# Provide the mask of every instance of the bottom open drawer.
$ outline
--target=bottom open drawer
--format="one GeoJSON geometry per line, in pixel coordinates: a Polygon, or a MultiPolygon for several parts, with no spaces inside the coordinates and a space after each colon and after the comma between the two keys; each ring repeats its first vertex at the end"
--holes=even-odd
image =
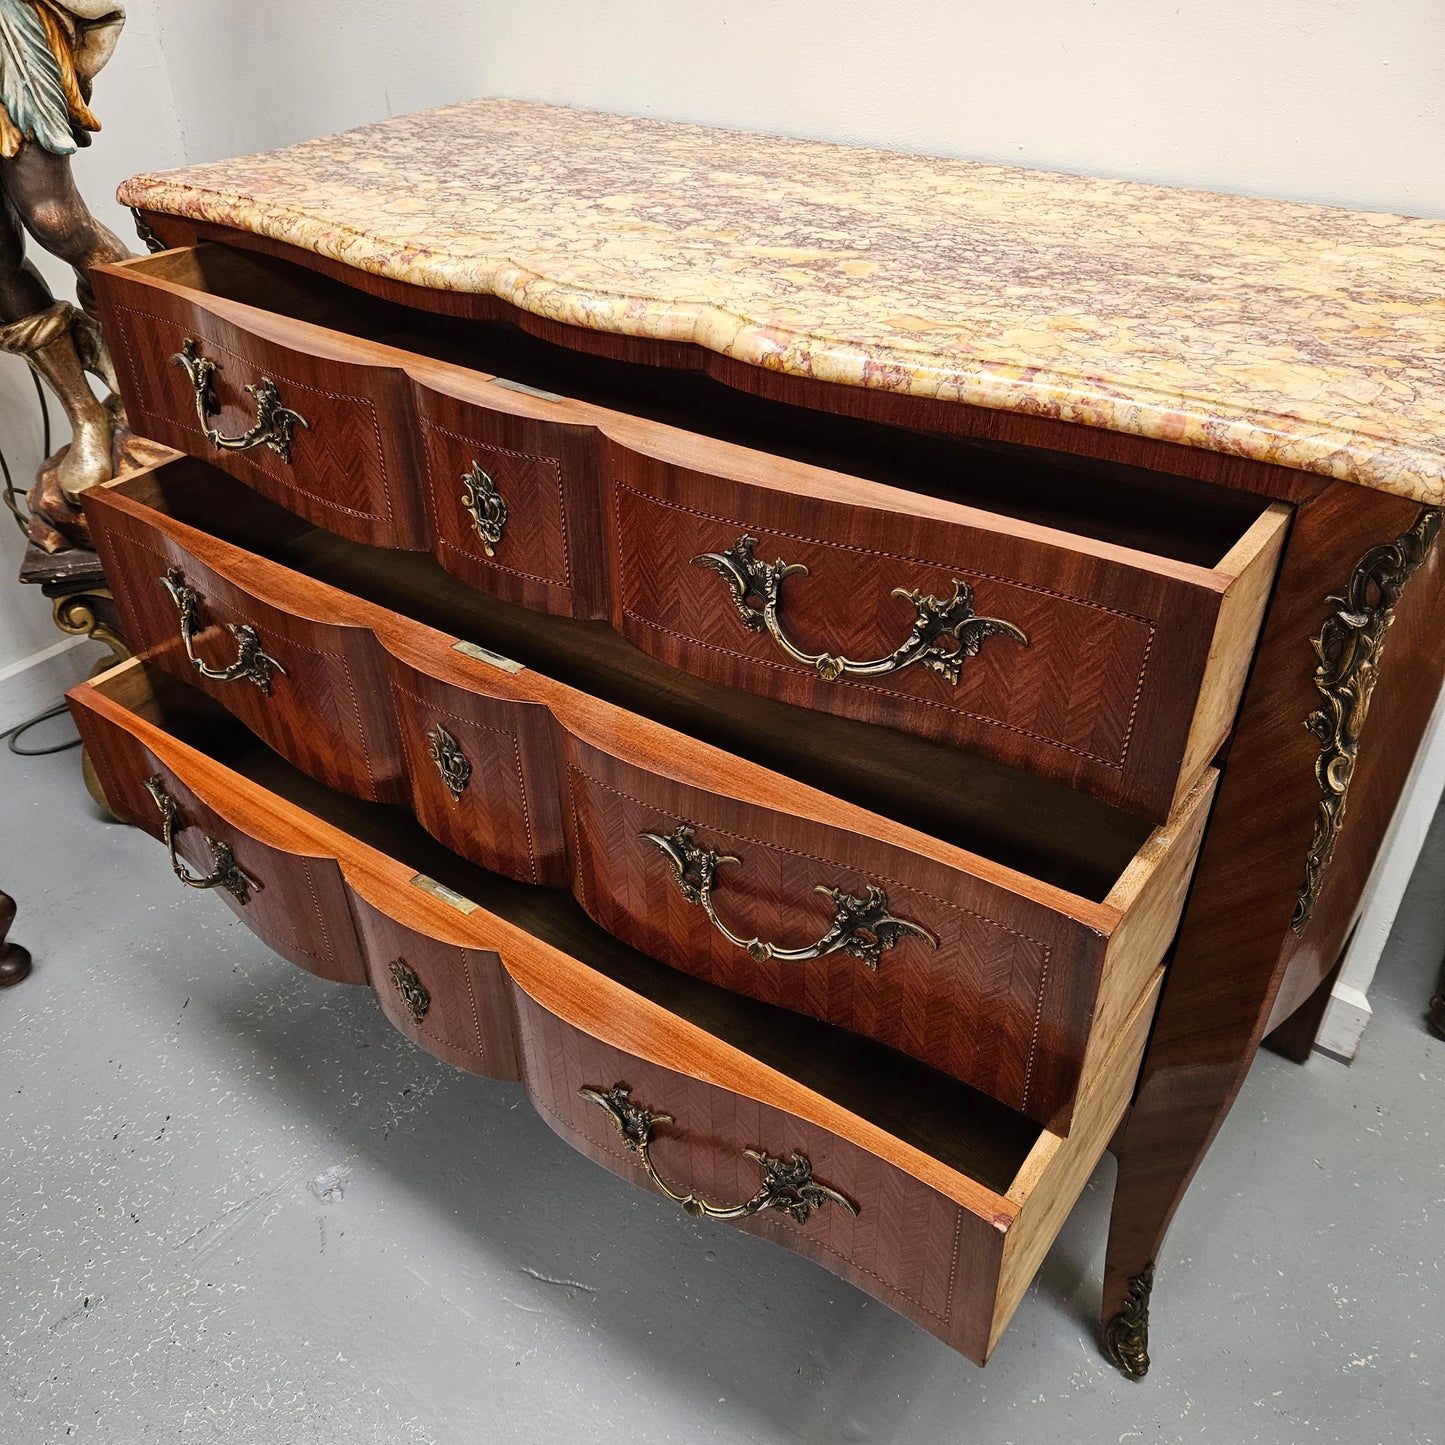
{"type": "Polygon", "coordinates": [[[1064,1139],[973,1089],[893,1050],[837,1028],[736,995],[647,959],[596,927],[567,893],[514,882],[483,871],[441,847],[400,810],[336,795],[298,772],[203,695],[136,661],[75,689],[69,699],[111,809],[169,844],[177,877],[189,887],[215,891],[278,952],[326,979],[372,985],[388,1017],[418,1043],[459,1068],[523,1082],[534,1105],[563,1139],[616,1173],[662,1190],[693,1216],[724,1219],[812,1257],[982,1364],[987,1358],[1116,1127],[1131,1093],[1160,980],[1150,982],[1113,1049],[1084,1080],[1071,1133],[1064,1139]]]}

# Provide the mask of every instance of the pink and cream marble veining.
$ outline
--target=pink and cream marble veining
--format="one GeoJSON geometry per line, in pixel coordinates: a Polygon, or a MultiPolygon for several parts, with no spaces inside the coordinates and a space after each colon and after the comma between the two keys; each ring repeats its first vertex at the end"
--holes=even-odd
{"type": "Polygon", "coordinates": [[[431,288],[490,294],[554,321],[628,335],[692,342],[749,364],[834,382],[1042,415],[1295,467],[1435,503],[1445,500],[1445,222],[1292,204],[738,133],[492,98],[397,118],[274,152],[131,179],[118,192],[125,204],[246,229],[379,275],[431,288]]]}

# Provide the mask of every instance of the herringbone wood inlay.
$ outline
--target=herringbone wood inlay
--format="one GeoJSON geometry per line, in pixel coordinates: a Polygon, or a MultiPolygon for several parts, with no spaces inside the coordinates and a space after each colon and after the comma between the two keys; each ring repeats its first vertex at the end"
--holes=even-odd
{"type": "MultiPolygon", "coordinates": [[[[182,652],[172,600],[156,579],[169,566],[180,566],[207,608],[198,644],[209,657],[234,640],[210,619],[248,621],[283,668],[269,697],[247,682],[205,682],[203,688],[312,776],[359,797],[405,804],[433,835],[464,857],[513,879],[568,889],[606,930],[650,956],[743,994],[824,1020],[887,1043],[1042,1122],[1067,1131],[1117,911],[988,865],[951,847],[539,676],[464,661],[443,635],[177,521],[167,507],[222,505],[227,493],[205,494],[188,460],[95,496],[90,503],[128,637],[148,657],[189,682],[194,674],[182,652]],[[836,906],[814,890],[821,885],[858,897],[881,887],[892,913],[936,937],[938,948],[910,935],[882,954],[876,971],[845,950],[802,963],[758,960],[723,937],[678,891],[663,858],[638,839],[641,832],[668,833],[684,823],[698,829],[703,845],[740,856],[742,864],[724,870],[718,902],[738,933],[788,947],[802,947],[826,933],[836,906]],[[443,727],[470,767],[466,788],[454,796],[429,754],[428,734],[443,727]]],[[[1142,947],[1153,967],[1183,896],[1156,911],[1142,947]]]]}

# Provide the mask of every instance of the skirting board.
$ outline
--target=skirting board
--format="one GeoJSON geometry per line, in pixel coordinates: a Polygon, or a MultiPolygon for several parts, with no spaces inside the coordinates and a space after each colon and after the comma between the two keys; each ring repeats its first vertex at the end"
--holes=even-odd
{"type": "Polygon", "coordinates": [[[51,646],[0,669],[0,734],[5,732],[27,719],[62,701],[65,690],[85,679],[102,653],[101,646],[83,637],[64,637],[51,646]]]}

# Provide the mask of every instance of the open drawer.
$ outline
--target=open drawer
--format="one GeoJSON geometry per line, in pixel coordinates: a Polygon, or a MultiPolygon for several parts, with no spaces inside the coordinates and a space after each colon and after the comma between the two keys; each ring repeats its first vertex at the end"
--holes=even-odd
{"type": "Polygon", "coordinates": [[[673,667],[745,691],[962,747],[1069,784],[1161,823],[1172,814],[1223,743],[1234,715],[1289,518],[1286,506],[1124,467],[1083,473],[1044,452],[1003,449],[823,415],[741,394],[708,378],[590,357],[510,331],[412,311],[281,260],[205,244],[96,269],[96,281],[133,425],[159,440],[212,460],[301,516],[356,542],[434,553],[444,568],[492,596],[549,614],[604,618],[639,649],[673,667]]]}
{"type": "Polygon", "coordinates": [[[597,627],[531,617],[561,651],[531,648],[484,599],[422,557],[363,549],[307,528],[189,458],[92,493],[88,509],[131,645],[150,661],[201,688],[310,776],[361,798],[407,806],[431,835],[472,861],[516,880],[566,889],[607,932],[669,966],[896,1047],[1064,1133],[1090,1057],[1107,1051],[1170,944],[1213,793],[1211,771],[1162,829],[1068,789],[954,750],[687,681],[658,664],[615,671],[612,700],[584,672],[617,637],[597,627]],[[268,552],[265,556],[213,535],[223,527],[268,552]],[[547,672],[507,660],[520,654],[547,672]]]}
{"type": "Polygon", "coordinates": [[[390,1017],[421,1045],[462,1068],[501,1078],[521,1077],[534,1104],[561,1137],[623,1176],[662,1189],[691,1214],[725,1219],[816,1259],[980,1363],[985,1361],[1116,1127],[1131,1093],[1159,984],[1154,973],[1107,1054],[1091,1061],[1068,1139],[904,1055],[841,1030],[738,997],[651,961],[595,927],[566,895],[501,879],[449,854],[398,810],[333,794],[298,772],[195,691],[134,660],[71,692],[70,703],[113,811],[168,843],[180,882],[218,895],[279,950],[327,978],[373,985],[390,1017]]]}

